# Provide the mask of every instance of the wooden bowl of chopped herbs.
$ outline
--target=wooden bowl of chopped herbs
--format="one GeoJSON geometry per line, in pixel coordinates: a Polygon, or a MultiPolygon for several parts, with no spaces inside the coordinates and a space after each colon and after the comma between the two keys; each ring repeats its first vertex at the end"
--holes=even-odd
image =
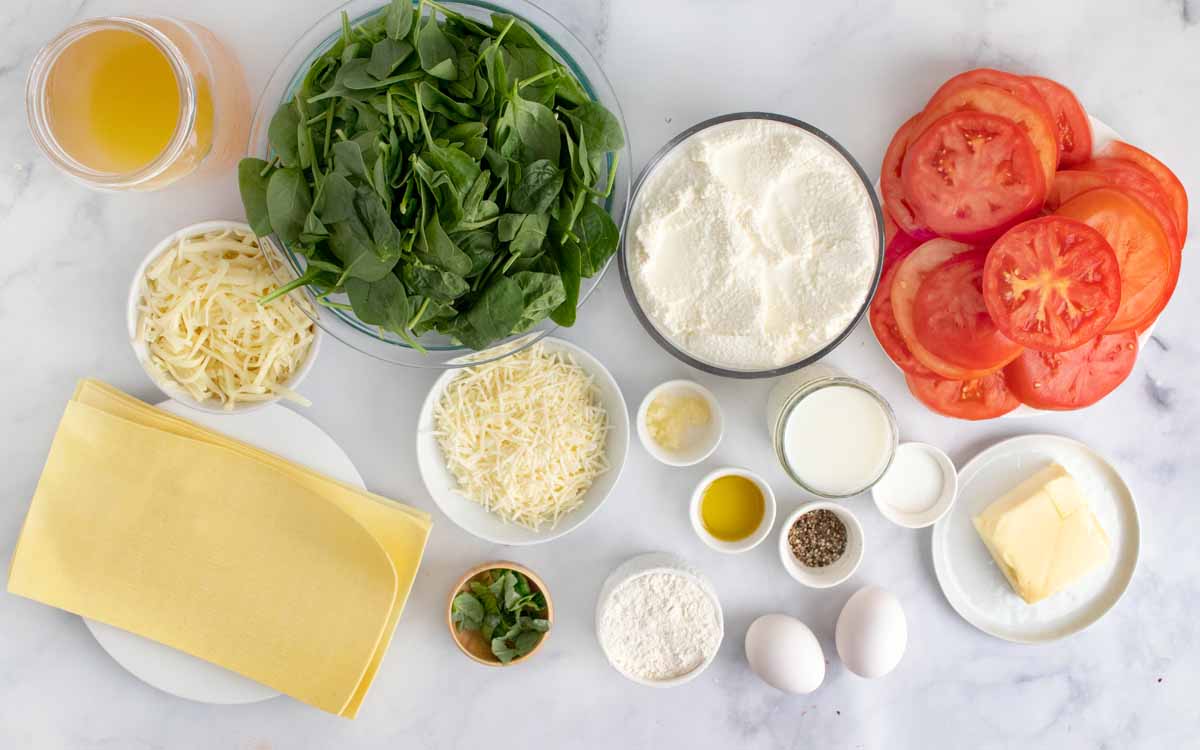
{"type": "Polygon", "coordinates": [[[448,604],[447,621],[453,640],[461,651],[476,662],[489,666],[509,666],[526,660],[540,648],[547,638],[553,619],[553,606],[546,585],[532,570],[515,563],[498,560],[477,566],[467,572],[451,591],[448,604]]]}

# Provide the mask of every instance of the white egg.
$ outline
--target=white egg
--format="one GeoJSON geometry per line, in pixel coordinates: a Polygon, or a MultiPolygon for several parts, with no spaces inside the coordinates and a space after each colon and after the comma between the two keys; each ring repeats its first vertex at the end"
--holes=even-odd
{"type": "Polygon", "coordinates": [[[756,619],[748,629],[745,638],[746,657],[752,670],[766,683],[782,691],[800,694],[810,693],[820,686],[825,676],[825,661],[821,645],[810,629],[800,621],[784,614],[767,614],[756,619]]]}
{"type": "Polygon", "coordinates": [[[862,677],[877,678],[891,672],[901,660],[907,644],[907,625],[903,609],[894,595],[876,586],[867,586],[853,594],[842,609],[836,624],[835,641],[838,654],[848,669],[862,677]]]}

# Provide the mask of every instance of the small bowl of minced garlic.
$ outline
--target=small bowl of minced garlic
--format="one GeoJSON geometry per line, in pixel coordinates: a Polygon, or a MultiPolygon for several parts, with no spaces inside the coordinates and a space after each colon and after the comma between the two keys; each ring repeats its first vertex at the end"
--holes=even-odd
{"type": "Polygon", "coordinates": [[[662,463],[676,467],[692,466],[708,458],[719,444],[724,432],[723,416],[718,401],[711,391],[694,381],[679,379],[665,382],[652,389],[642,401],[637,414],[637,430],[640,441],[649,454],[662,463]]]}

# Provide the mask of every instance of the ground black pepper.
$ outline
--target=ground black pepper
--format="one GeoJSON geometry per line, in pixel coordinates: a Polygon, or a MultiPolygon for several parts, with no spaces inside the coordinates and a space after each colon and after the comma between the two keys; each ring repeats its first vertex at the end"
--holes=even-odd
{"type": "Polygon", "coordinates": [[[827,509],[818,509],[803,514],[794,523],[788,533],[788,543],[795,558],[805,566],[817,568],[827,566],[837,561],[844,554],[847,544],[847,531],[844,524],[835,513],[827,509]]]}

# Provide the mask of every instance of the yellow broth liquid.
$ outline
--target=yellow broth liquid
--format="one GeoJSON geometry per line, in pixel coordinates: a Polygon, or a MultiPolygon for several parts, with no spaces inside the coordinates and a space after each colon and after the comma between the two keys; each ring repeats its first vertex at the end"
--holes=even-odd
{"type": "Polygon", "coordinates": [[[164,152],[178,125],[182,106],[179,84],[166,55],[150,40],[135,32],[116,29],[102,29],[84,36],[65,49],[54,63],[48,78],[46,98],[48,120],[55,139],[63,150],[82,165],[96,171],[120,174],[130,173],[147,166],[164,152]]]}
{"type": "Polygon", "coordinates": [[[763,493],[754,482],[742,476],[726,475],[715,480],[705,489],[701,499],[701,519],[706,530],[716,539],[728,542],[735,542],[747,538],[757,530],[764,516],[765,504],[763,493]]]}

